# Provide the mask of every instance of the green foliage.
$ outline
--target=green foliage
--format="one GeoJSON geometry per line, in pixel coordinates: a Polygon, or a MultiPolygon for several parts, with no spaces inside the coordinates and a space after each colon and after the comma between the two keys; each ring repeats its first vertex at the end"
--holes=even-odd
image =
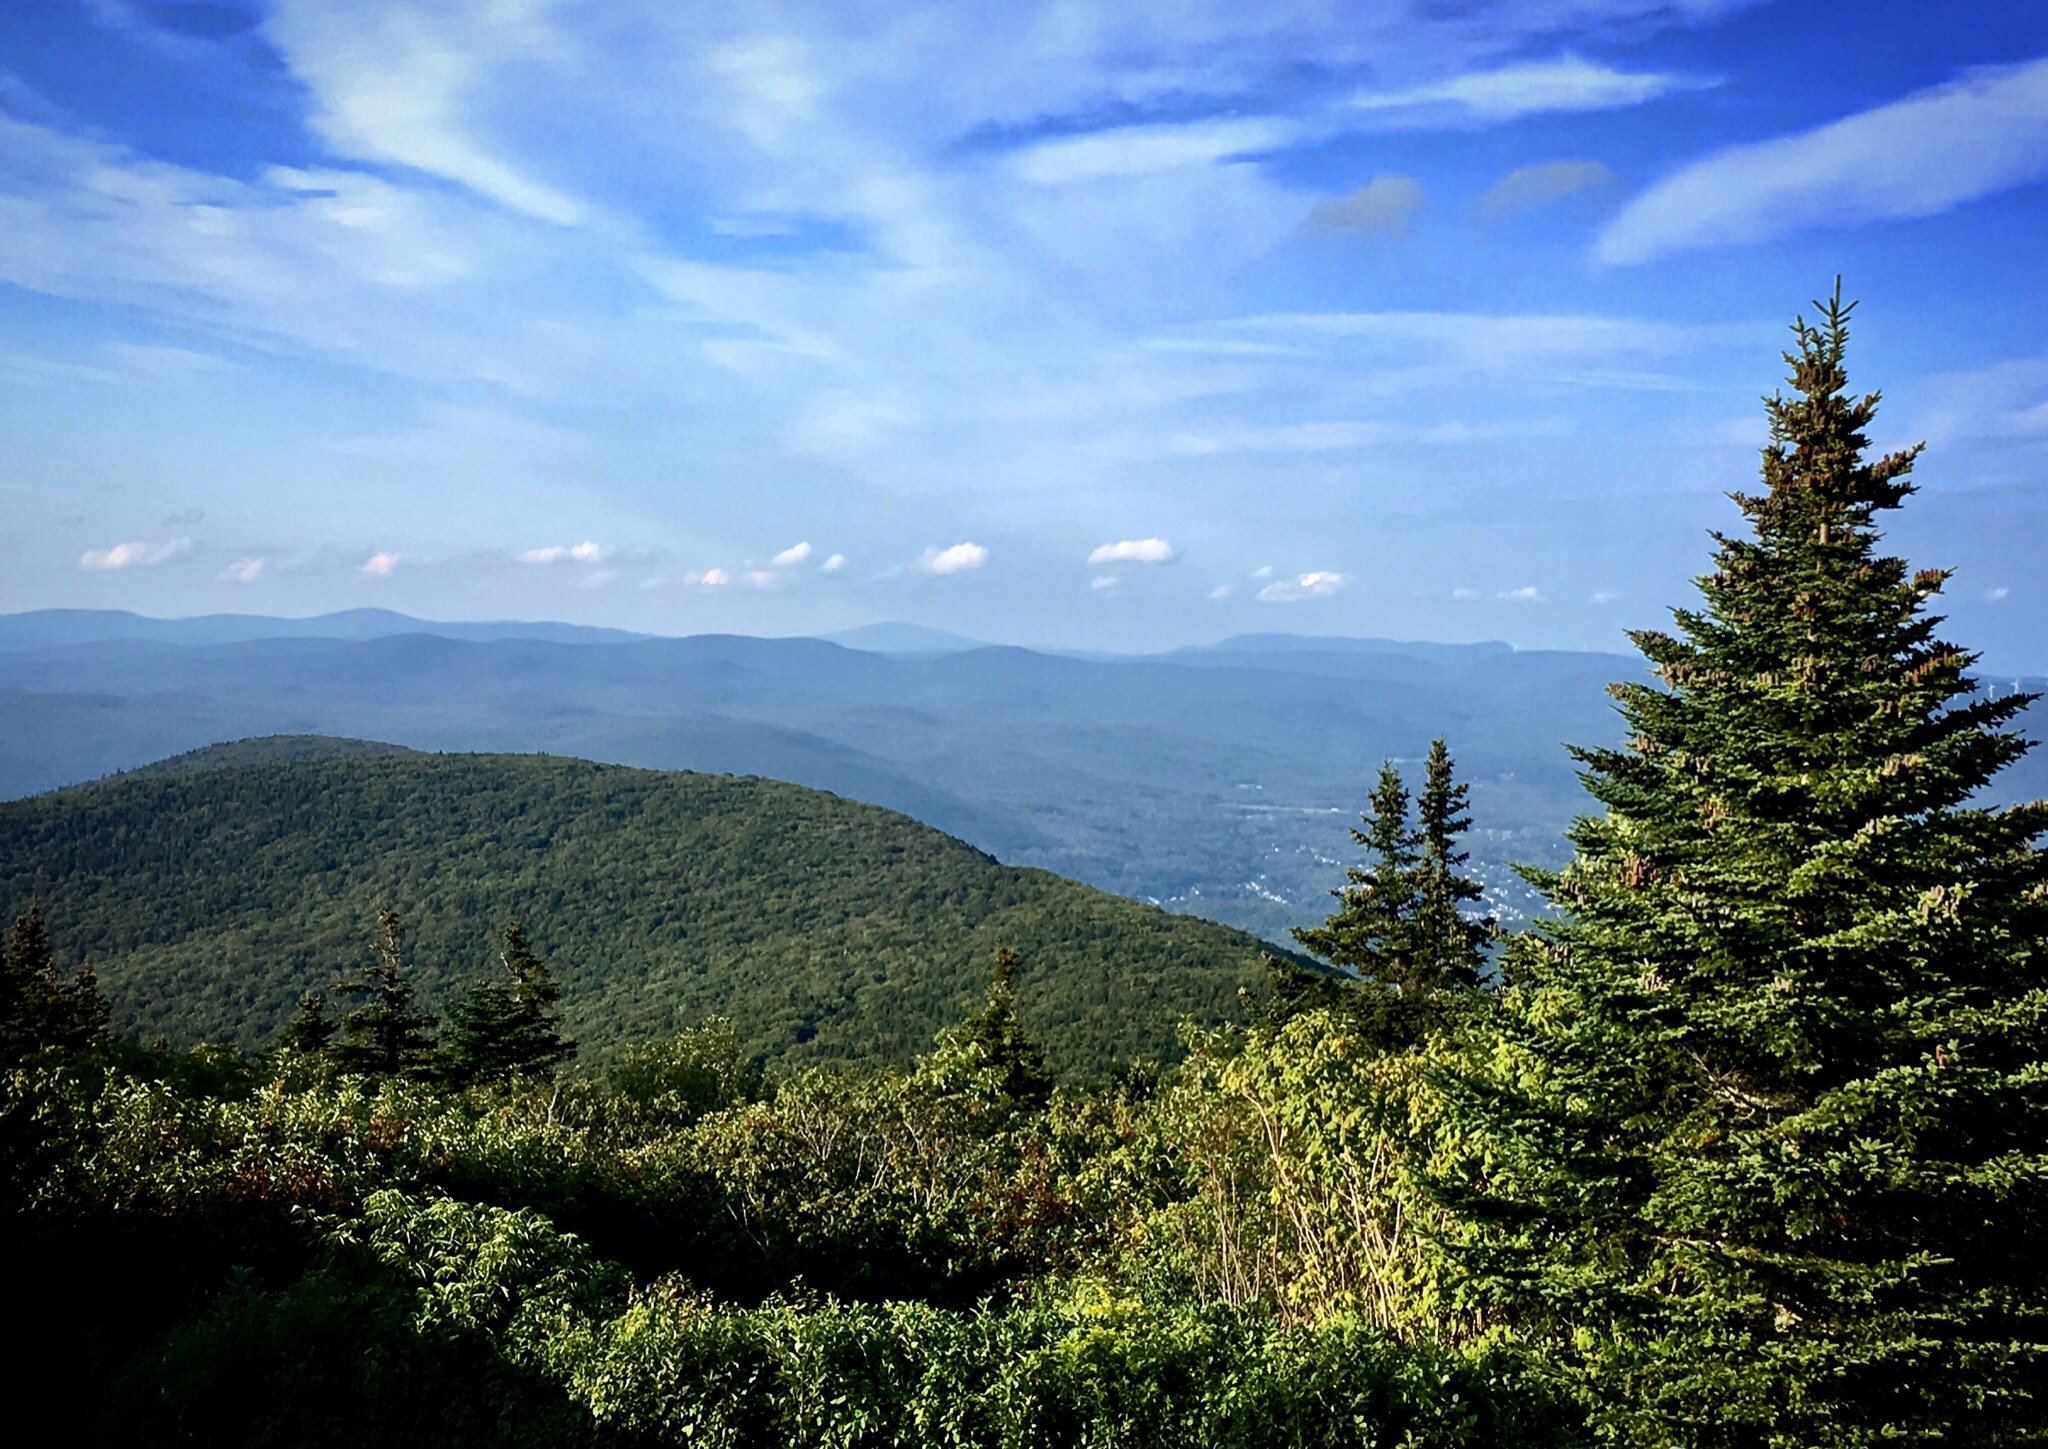
{"type": "Polygon", "coordinates": [[[1256,983],[1263,945],[1230,930],[1106,895],[1039,871],[1008,868],[955,840],[882,809],[772,781],[624,769],[543,757],[394,756],[283,761],[112,782],[0,806],[0,899],[40,899],[62,955],[95,959],[124,1032],[175,1041],[267,1042],[306,993],[356,965],[362,923],[388,904],[405,913],[418,999],[444,1010],[495,950],[494,923],[516,919],[548,943],[564,1031],[597,1056],[719,1014],[739,1023],[750,1054],[769,1059],[909,1059],[980,996],[990,954],[1012,944],[1031,966],[1017,986],[1019,1016],[1059,1076],[1104,1072],[1131,1056],[1171,1057],[1183,1015],[1215,1025],[1235,1013],[1238,986],[1256,983]]]}
{"type": "Polygon", "coordinates": [[[1463,1252],[1475,1304],[1556,1339],[1606,1443],[1859,1446],[1881,1442],[2036,1443],[2048,1429],[2048,1402],[2038,1395],[2048,1334],[2048,1259],[2017,1249],[2048,1232],[2048,1096],[2042,1044],[2048,1019],[2048,858],[2037,848],[2048,806],[1982,809],[1971,798],[2027,745],[2005,726],[2025,701],[1972,699],[1967,654],[1937,639],[1929,604],[1945,577],[1879,554],[1876,517],[1905,499],[1916,449],[1865,461],[1876,398],[1845,391],[1846,309],[1836,296],[1817,327],[1797,326],[1789,397],[1772,399],[1764,494],[1737,496],[1750,535],[1720,538],[1702,609],[1677,612],[1678,632],[1635,635],[1665,685],[1616,688],[1631,737],[1625,749],[1580,752],[1604,815],[1577,823],[1570,866],[1535,875],[1559,915],[1511,949],[1504,1007],[1474,1055],[1458,1113],[1475,1146],[1454,1201],[1468,1223],[1463,1252]]]}

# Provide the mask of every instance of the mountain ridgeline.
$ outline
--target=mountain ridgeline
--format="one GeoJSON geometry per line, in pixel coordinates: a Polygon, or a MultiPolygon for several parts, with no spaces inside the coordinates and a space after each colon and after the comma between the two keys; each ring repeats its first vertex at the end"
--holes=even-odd
{"type": "Polygon", "coordinates": [[[182,1041],[262,1042],[288,1017],[300,995],[365,961],[376,911],[388,905],[405,915],[422,996],[443,1006],[491,961],[494,935],[515,921],[550,953],[568,1031],[590,1050],[660,1036],[716,1013],[737,1019],[752,1050],[770,1057],[907,1058],[977,1001],[1001,945],[1020,953],[1019,1010],[1060,1070],[1097,1074],[1132,1056],[1173,1056],[1180,1019],[1223,1020],[1258,973],[1263,944],[1230,929],[1119,898],[1038,870],[1008,867],[954,838],[882,809],[778,781],[613,767],[544,756],[434,756],[348,740],[270,739],[208,749],[115,779],[0,806],[0,900],[40,903],[61,957],[94,961],[121,1031],[182,1041]]]}

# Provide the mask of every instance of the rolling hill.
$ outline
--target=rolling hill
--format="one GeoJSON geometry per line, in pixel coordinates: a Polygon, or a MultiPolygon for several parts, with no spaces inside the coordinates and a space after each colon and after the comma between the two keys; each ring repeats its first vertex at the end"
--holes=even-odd
{"type": "Polygon", "coordinates": [[[1219,1019],[1233,1009],[1239,985],[1257,979],[1262,944],[1233,930],[1119,898],[1038,870],[1010,868],[960,841],[889,811],[778,781],[615,767],[544,756],[422,755],[354,742],[295,739],[225,746],[99,783],[0,806],[0,902],[17,911],[37,899],[65,958],[95,961],[121,1029],[147,1036],[262,1042],[290,1012],[299,994],[365,961],[374,912],[388,903],[408,919],[423,997],[437,1004],[488,962],[494,931],[515,919],[552,955],[570,1031],[591,1049],[668,1032],[715,1012],[735,1017],[754,1048],[772,1057],[908,1056],[977,1001],[999,944],[1021,952],[1020,1010],[1062,1070],[1098,1072],[1131,1055],[1171,1055],[1181,1018],[1219,1019]]]}

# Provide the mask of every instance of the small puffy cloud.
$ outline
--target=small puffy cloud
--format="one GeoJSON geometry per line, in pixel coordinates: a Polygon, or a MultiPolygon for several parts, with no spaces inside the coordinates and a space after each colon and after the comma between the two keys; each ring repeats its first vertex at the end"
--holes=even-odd
{"type": "Polygon", "coordinates": [[[1230,598],[1234,592],[1230,584],[1219,584],[1208,592],[1207,597],[1211,600],[1221,601],[1230,598]]]}
{"type": "Polygon", "coordinates": [[[972,542],[964,542],[943,548],[928,548],[917,563],[920,570],[931,575],[951,575],[983,567],[989,556],[989,549],[972,542]]]}
{"type": "Polygon", "coordinates": [[[227,566],[217,578],[221,581],[248,583],[256,582],[264,573],[267,567],[267,560],[259,556],[250,556],[239,559],[227,566]]]}
{"type": "Polygon", "coordinates": [[[1088,563],[1093,566],[1126,563],[1163,564],[1175,558],[1175,549],[1166,541],[1157,537],[1137,540],[1126,540],[1100,545],[1089,554],[1088,563]]]}
{"type": "Polygon", "coordinates": [[[360,572],[365,575],[375,577],[385,577],[393,574],[402,556],[394,552],[377,552],[370,556],[360,567],[360,572]]]}
{"type": "Polygon", "coordinates": [[[1264,580],[1273,578],[1275,571],[1272,565],[1264,565],[1252,572],[1251,577],[1255,580],[1264,580]]]}
{"type": "Polygon", "coordinates": [[[1451,596],[1454,600],[1465,601],[1470,601],[1478,599],[1478,590],[1468,587],[1457,587],[1452,590],[1451,596]]]}
{"type": "Polygon", "coordinates": [[[1992,601],[1998,601],[2006,599],[2009,595],[2009,586],[1997,586],[1987,591],[1986,598],[1992,601]]]}
{"type": "Polygon", "coordinates": [[[87,551],[80,556],[79,568],[89,571],[113,571],[136,567],[156,566],[191,550],[193,541],[187,537],[161,543],[134,541],[119,543],[107,548],[87,551]]]}
{"type": "Polygon", "coordinates": [[[714,567],[706,570],[685,574],[685,584],[710,588],[716,588],[728,585],[731,581],[730,575],[722,568],[714,567]]]}
{"type": "Polygon", "coordinates": [[[527,564],[544,565],[567,562],[595,565],[602,562],[605,553],[602,546],[591,540],[574,545],[555,545],[526,550],[518,555],[519,561],[527,564]]]}
{"type": "Polygon", "coordinates": [[[1528,166],[1511,171],[1477,200],[1476,208],[1484,214],[1499,217],[1536,211],[1574,194],[1612,184],[1616,179],[1614,173],[1601,162],[1589,160],[1561,160],[1528,166]]]}
{"type": "Polygon", "coordinates": [[[1316,230],[1402,233],[1425,202],[1423,187],[1415,178],[1393,174],[1380,174],[1362,187],[1345,195],[1321,201],[1310,213],[1307,223],[1316,230]]]}
{"type": "Polygon", "coordinates": [[[820,571],[826,573],[836,573],[846,567],[847,557],[842,553],[834,553],[824,560],[820,566],[820,571]]]}
{"type": "Polygon", "coordinates": [[[1598,605],[1604,605],[1615,601],[1621,597],[1619,591],[1613,590],[1599,590],[1589,595],[1589,602],[1598,605]]]}
{"type": "Polygon", "coordinates": [[[813,552],[812,545],[807,541],[802,541],[777,553],[771,561],[773,568],[795,568],[807,561],[813,552]]]}
{"type": "Polygon", "coordinates": [[[1544,596],[1536,586],[1530,585],[1502,591],[1495,596],[1499,599],[1514,602],[1543,602],[1544,596]]]}
{"type": "Polygon", "coordinates": [[[1099,592],[1113,591],[1119,588],[1122,582],[1120,577],[1113,575],[1104,575],[1093,578],[1090,584],[1091,590],[1099,592]]]}
{"type": "Polygon", "coordinates": [[[749,570],[740,576],[739,581],[743,586],[758,589],[772,588],[781,582],[782,576],[770,570],[749,570]]]}
{"type": "Polygon", "coordinates": [[[1343,574],[1329,571],[1312,571],[1294,578],[1277,580],[1268,584],[1259,591],[1257,597],[1260,602],[1290,602],[1331,597],[1348,582],[1343,574]]]}

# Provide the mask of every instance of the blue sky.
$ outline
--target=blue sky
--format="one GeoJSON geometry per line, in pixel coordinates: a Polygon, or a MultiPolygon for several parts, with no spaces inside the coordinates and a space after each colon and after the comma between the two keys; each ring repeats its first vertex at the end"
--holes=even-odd
{"type": "Polygon", "coordinates": [[[1005,640],[1147,649],[1262,628],[1609,648],[1683,598],[1754,462],[1785,323],[1840,272],[1862,303],[1851,371],[1886,394],[1880,442],[1929,441],[1922,490],[1893,534],[1916,563],[1953,565],[1952,631],[2006,669],[2048,666],[2048,4],[1707,0],[1420,0],[676,5],[655,0],[26,0],[0,9],[0,481],[11,545],[0,605],[303,613],[370,603],[438,617],[559,617],[666,631],[800,632],[906,618],[1005,640]]]}

